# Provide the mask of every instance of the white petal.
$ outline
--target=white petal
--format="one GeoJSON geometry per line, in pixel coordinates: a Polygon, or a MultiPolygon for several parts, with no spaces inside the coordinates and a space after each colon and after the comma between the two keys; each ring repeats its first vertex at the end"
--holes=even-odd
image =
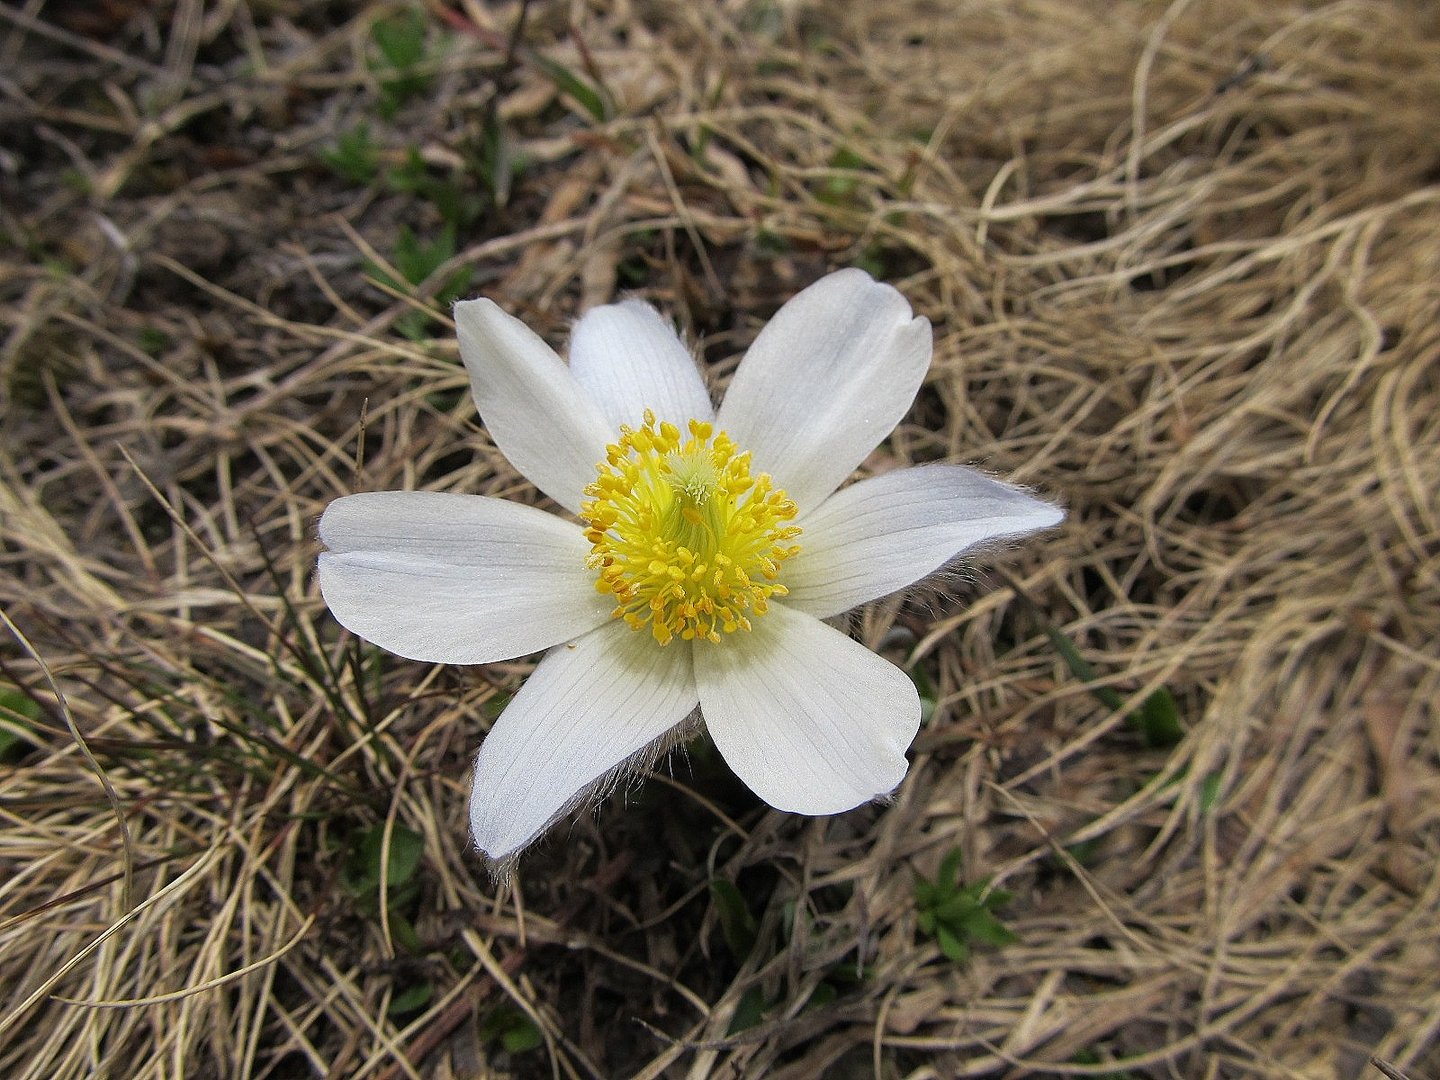
{"type": "Polygon", "coordinates": [[[484,742],[477,758],[470,808],[473,835],[480,850],[500,860],[525,846],[610,771],[641,752],[680,723],[694,710],[697,701],[688,643],[659,647],[651,636],[617,621],[550,651],[503,712],[484,742]]]}
{"type": "Polygon", "coordinates": [[[456,664],[488,663],[536,652],[580,635],[607,620],[614,601],[595,592],[595,573],[584,566],[590,547],[579,526],[529,506],[486,497],[434,492],[380,492],[351,495],[332,502],[320,520],[320,537],[330,550],[320,556],[318,577],[324,599],[339,622],[362,638],[409,659],[456,664]]]}
{"type": "Polygon", "coordinates": [[[593,308],[579,320],[571,335],[569,361],[574,377],[616,431],[622,423],[639,428],[646,408],[652,409],[659,420],[672,422],[684,431],[688,419],[712,420],[714,411],[698,367],[670,324],[646,303],[633,301],[593,308]]]}
{"type": "Polygon", "coordinates": [[[753,619],[753,631],[726,635],[719,644],[699,643],[695,646],[695,671],[705,723],[726,762],[754,792],[776,809],[808,814],[835,814],[893,791],[907,771],[905,751],[919,727],[920,706],[917,688],[902,671],[835,629],[803,613],[773,604],[767,614],[753,619]]]}
{"type": "Polygon", "coordinates": [[[532,330],[487,299],[458,302],[454,309],[462,358],[469,373],[472,392],[482,420],[500,450],[517,470],[564,508],[578,513],[584,487],[596,478],[597,467],[614,435],[561,359],[532,330]]]}
{"type": "Polygon", "coordinates": [[[737,371],[719,411],[717,427],[728,432],[741,449],[753,452],[752,472],[768,472],[803,511],[814,506],[835,490],[895,426],[909,408],[931,360],[932,337],[928,321],[913,316],[902,294],[855,268],[826,276],[788,301],[756,338],[737,371]]]}
{"type": "Polygon", "coordinates": [[[840,491],[797,522],[803,529],[800,552],[784,564],[782,581],[790,592],[784,603],[824,619],[909,585],[937,569],[968,548],[992,540],[1054,526],[1064,517],[1063,510],[1022,490],[961,466],[937,464],[903,469],[859,482],[840,491]]]}

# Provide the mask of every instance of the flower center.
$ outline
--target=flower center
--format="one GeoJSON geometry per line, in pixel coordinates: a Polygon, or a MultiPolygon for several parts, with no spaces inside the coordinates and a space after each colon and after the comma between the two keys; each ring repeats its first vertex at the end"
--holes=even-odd
{"type": "Polygon", "coordinates": [[[642,428],[621,427],[620,441],[607,447],[606,461],[598,465],[598,478],[585,489],[581,513],[592,549],[586,564],[598,572],[596,589],[617,599],[612,617],[624,619],[635,631],[648,627],[658,644],[667,645],[674,637],[720,642],[721,634],[751,629],[750,618],[765,614],[768,598],[788,593],[778,581],[779,564],[800,551],[791,541],[802,531],[789,523],[797,513],[796,505],[764,474],[750,475],[750,453],[741,453],[725,432],[714,434],[712,423],[691,419],[686,439],[673,423],[658,423],[652,411],[646,410],[642,428]]]}

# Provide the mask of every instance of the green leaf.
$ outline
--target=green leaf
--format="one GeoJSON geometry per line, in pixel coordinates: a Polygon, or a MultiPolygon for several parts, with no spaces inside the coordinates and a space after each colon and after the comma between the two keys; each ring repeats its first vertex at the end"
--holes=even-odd
{"type": "Polygon", "coordinates": [[[917,907],[927,909],[932,907],[946,896],[946,891],[938,881],[932,882],[917,874],[913,891],[917,907]]]}
{"type": "Polygon", "coordinates": [[[615,111],[613,102],[603,88],[593,86],[556,61],[537,53],[532,55],[531,60],[554,84],[558,90],[574,99],[596,122],[604,122],[612,117],[615,111]]]}
{"type": "Polygon", "coordinates": [[[39,720],[43,712],[39,703],[18,689],[6,686],[0,686],[0,715],[9,714],[7,718],[19,722],[25,721],[34,722],[39,720]]]}
{"type": "MultiPolygon", "coordinates": [[[[359,901],[378,898],[385,830],[383,825],[376,825],[360,833],[354,844],[343,877],[346,887],[359,901]]],[[[387,881],[390,907],[400,907],[405,898],[397,890],[411,881],[419,867],[423,853],[423,836],[397,823],[390,836],[387,881]]]]}
{"type": "Polygon", "coordinates": [[[169,335],[157,327],[151,326],[144,326],[137,331],[136,342],[142,350],[154,358],[158,358],[166,351],[172,347],[173,342],[169,335]]]}
{"type": "Polygon", "coordinates": [[[502,208],[508,203],[514,180],[521,170],[521,160],[517,152],[514,138],[498,114],[493,111],[486,114],[479,138],[468,141],[464,151],[467,166],[479,179],[489,193],[491,205],[502,208]]]}
{"type": "Polygon", "coordinates": [[[390,190],[400,193],[421,194],[429,181],[429,168],[419,150],[416,146],[411,145],[406,148],[404,159],[399,165],[388,171],[386,178],[386,185],[390,190]]]}
{"type": "Polygon", "coordinates": [[[1083,867],[1092,864],[1099,851],[1103,838],[1097,837],[1064,846],[1064,850],[1069,853],[1076,863],[1083,867]]]}
{"type": "Polygon", "coordinates": [[[1183,740],[1185,732],[1178,719],[1178,709],[1173,696],[1167,688],[1161,687],[1149,695],[1138,710],[1127,717],[1127,722],[1140,733],[1145,744],[1152,748],[1171,748],[1183,740]]]}
{"type": "MultiPolygon", "coordinates": [[[[1148,747],[1160,749],[1173,747],[1183,739],[1185,733],[1178,716],[1178,708],[1173,696],[1167,688],[1161,687],[1148,696],[1139,709],[1126,716],[1126,723],[1139,733],[1148,747]]],[[[1072,642],[1056,628],[1047,627],[1046,632],[1054,647],[1074,675],[1089,686],[1089,691],[1103,704],[1116,711],[1124,707],[1124,697],[1112,687],[1094,685],[1099,679],[1098,673],[1080,654],[1072,642]]]]}
{"type": "MultiPolygon", "coordinates": [[[[1096,1049],[1086,1048],[1076,1053],[1071,1059],[1072,1063],[1082,1065],[1098,1065],[1111,1063],[1111,1059],[1102,1056],[1096,1049]]],[[[1122,1070],[1099,1073],[1086,1073],[1090,1080],[1138,1080],[1133,1072],[1122,1070]]]]}
{"type": "Polygon", "coordinates": [[[543,1045],[543,1035],[528,1015],[514,1005],[506,1003],[493,1009],[482,1025],[479,1033],[485,1042],[499,1042],[505,1051],[514,1054],[524,1053],[543,1045]]]}
{"type": "MultiPolygon", "coordinates": [[[[423,857],[424,843],[422,835],[398,824],[391,829],[386,880],[388,886],[393,887],[407,883],[415,874],[423,857]]],[[[375,868],[375,878],[379,880],[382,846],[384,838],[384,827],[378,825],[367,832],[365,843],[375,868]]]]}
{"type": "MultiPolygon", "coordinates": [[[[982,906],[992,911],[1002,907],[1008,905],[1013,898],[1013,894],[1007,890],[999,888],[994,888],[985,893],[982,906]]],[[[981,892],[988,888],[990,879],[986,878],[981,884],[981,892]]]]}
{"type": "Polygon", "coordinates": [[[1223,774],[1219,771],[1208,774],[1203,780],[1201,785],[1199,805],[1202,812],[1207,813],[1213,811],[1218,804],[1223,793],[1223,774]]]}
{"type": "Polygon", "coordinates": [[[322,150],[319,156],[334,172],[354,183],[364,185],[374,180],[379,172],[380,159],[378,145],[373,141],[369,124],[361,120],[351,131],[340,134],[333,149],[322,150]]]}
{"type": "Polygon", "coordinates": [[[780,906],[781,914],[779,924],[780,935],[783,941],[788,945],[791,941],[796,928],[797,901],[792,898],[783,901],[780,906]]]}
{"type": "Polygon", "coordinates": [[[387,1014],[393,1017],[418,1011],[428,1004],[433,997],[434,989],[431,983],[423,982],[408,988],[391,999],[387,1014]]]}
{"type": "Polygon", "coordinates": [[[717,878],[710,882],[712,901],[715,905],[722,935],[731,954],[737,963],[743,962],[753,947],[756,938],[757,924],[737,887],[728,880],[717,878]]]}
{"type": "Polygon", "coordinates": [[[1001,923],[991,912],[982,908],[972,912],[965,918],[963,928],[968,939],[985,944],[998,947],[1014,943],[1019,940],[1015,934],[1001,923]]]}
{"type": "Polygon", "coordinates": [[[943,954],[957,964],[962,963],[968,960],[970,951],[967,943],[947,927],[942,925],[936,930],[936,940],[943,954]]]}
{"type": "Polygon", "coordinates": [[[395,891],[386,894],[390,901],[389,926],[392,939],[402,948],[410,953],[421,953],[425,951],[425,946],[408,918],[393,909],[411,908],[419,896],[418,883],[411,882],[395,891]]]}
{"type": "Polygon", "coordinates": [[[426,25],[419,13],[412,8],[389,18],[378,20],[371,25],[371,36],[381,57],[371,68],[381,77],[379,111],[386,119],[393,118],[403,103],[426,90],[430,80],[415,70],[426,58],[426,25]]]}
{"type": "Polygon", "coordinates": [[[954,895],[932,909],[933,915],[939,923],[956,926],[972,912],[982,907],[968,890],[954,895]]]}
{"type": "MultiPolygon", "coordinates": [[[[430,202],[439,214],[443,223],[453,231],[464,229],[478,219],[486,208],[486,200],[472,187],[468,174],[461,168],[439,176],[414,145],[407,147],[403,161],[388,171],[384,182],[391,191],[411,194],[430,202]]],[[[477,169],[472,152],[466,158],[467,168],[477,169]]],[[[494,202],[493,192],[490,201],[494,202]]]]}
{"type": "MultiPolygon", "coordinates": [[[[911,679],[917,687],[921,708],[920,722],[922,727],[929,724],[938,706],[938,700],[934,685],[927,671],[922,667],[918,665],[908,672],[911,679]]],[[[871,274],[875,277],[882,276],[877,274],[871,274]]]]}
{"type": "Polygon", "coordinates": [[[536,1049],[543,1044],[543,1036],[539,1029],[527,1016],[522,1021],[505,1031],[501,1037],[502,1045],[508,1053],[517,1054],[536,1049]]]}
{"type": "Polygon", "coordinates": [[[920,878],[916,883],[917,924],[922,933],[933,934],[943,954],[959,964],[969,958],[972,944],[999,946],[1013,943],[1018,938],[992,913],[1012,900],[1008,891],[991,887],[991,877],[985,877],[962,887],[958,882],[962,853],[958,847],[946,854],[934,883],[920,878]]]}
{"type": "Polygon", "coordinates": [[[872,277],[878,280],[884,280],[889,276],[884,247],[877,244],[873,244],[866,247],[854,261],[853,265],[863,270],[872,277]]]}
{"type": "MultiPolygon", "coordinates": [[[[408,287],[419,287],[455,254],[455,229],[448,223],[430,242],[421,241],[406,225],[401,227],[391,259],[404,281],[397,281],[377,265],[370,263],[367,268],[378,280],[400,291],[408,291],[408,287]]],[[[473,267],[460,267],[455,270],[435,292],[433,303],[436,308],[443,308],[465,293],[473,276],[473,267]]],[[[411,340],[424,340],[432,315],[427,310],[413,309],[400,316],[395,325],[398,331],[411,340]]]]}
{"type": "Polygon", "coordinates": [[[0,687],[0,761],[20,756],[26,747],[34,741],[32,724],[38,721],[42,714],[41,706],[36,701],[17,689],[9,687],[0,687]]]}
{"type": "Polygon", "coordinates": [[[402,226],[397,238],[392,258],[394,265],[411,285],[422,285],[440,266],[453,257],[456,251],[456,240],[454,226],[447,225],[429,242],[422,241],[408,226],[402,226]]]}
{"type": "Polygon", "coordinates": [[[791,249],[791,242],[785,235],[762,226],[758,226],[753,241],[756,254],[764,256],[780,256],[788,253],[791,249]]]}
{"type": "Polygon", "coordinates": [[[959,873],[963,860],[963,850],[956,846],[943,859],[937,872],[936,883],[945,893],[954,892],[958,885],[959,873]]]}
{"type": "MultiPolygon", "coordinates": [[[[1076,677],[1086,684],[1094,684],[1099,678],[1098,673],[1080,654],[1072,642],[1058,630],[1049,626],[1046,632],[1056,650],[1076,677]]],[[[1123,707],[1124,701],[1123,697],[1111,687],[1090,685],[1090,693],[1112,710],[1118,710],[1123,707]]]]}
{"type": "Polygon", "coordinates": [[[371,25],[371,35],[386,65],[391,68],[404,70],[415,66],[425,59],[425,24],[419,13],[413,9],[408,9],[389,18],[378,20],[371,25]]]}
{"type": "Polygon", "coordinates": [[[817,984],[804,1006],[806,1010],[828,1004],[836,1000],[839,995],[838,989],[826,980],[817,984]]]}
{"type": "Polygon", "coordinates": [[[829,163],[831,169],[836,171],[823,181],[817,196],[823,202],[834,205],[851,201],[859,187],[859,173],[870,166],[869,162],[852,149],[842,146],[834,152],[829,163]]]}
{"type": "Polygon", "coordinates": [[[760,1023],[768,1006],[762,990],[757,986],[752,986],[745,991],[737,1005],[727,1030],[727,1035],[733,1035],[753,1027],[760,1023]]]}

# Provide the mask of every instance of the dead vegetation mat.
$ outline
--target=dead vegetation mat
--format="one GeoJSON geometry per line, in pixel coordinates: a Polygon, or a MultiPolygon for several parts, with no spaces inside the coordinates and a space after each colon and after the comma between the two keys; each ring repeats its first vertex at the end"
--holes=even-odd
{"type": "Polygon", "coordinates": [[[1440,1075],[1440,743],[1435,710],[1440,683],[1440,20],[1425,2],[1251,3],[1223,0],[588,3],[365,5],[186,0],[50,1],[0,8],[0,707],[0,1075],[18,1080],[100,1077],[1357,1077],[1371,1055],[1413,1078],[1440,1075]],[[827,270],[857,264],[895,283],[936,326],[936,362],[912,413],[866,468],[935,459],[976,462],[1065,501],[1063,528],[854,620],[854,632],[910,670],[934,704],[894,804],[813,821],[767,811],[702,744],[536,846],[502,889],[467,846],[464,805],[470,755],[529,662],[453,670],[404,662],[348,638],[327,615],[312,583],[317,514],[353,489],[432,488],[537,500],[477,426],[445,312],[452,295],[490,295],[557,344],[583,307],[635,292],[675,313],[718,385],[777,304],[827,270]],[[977,942],[958,964],[920,926],[914,887],[958,849],[962,882],[1003,887],[1008,944],[977,942]]]}

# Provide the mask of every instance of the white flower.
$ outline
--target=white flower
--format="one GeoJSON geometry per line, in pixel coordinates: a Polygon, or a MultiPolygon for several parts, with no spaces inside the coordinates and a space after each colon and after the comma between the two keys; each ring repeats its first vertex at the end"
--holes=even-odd
{"type": "Polygon", "coordinates": [[[493,859],[509,858],[617,771],[669,746],[697,708],[725,761],[756,794],[778,810],[833,814],[888,794],[902,781],[921,712],[917,690],[905,673],[822,620],[910,585],[979,543],[1055,525],[1063,515],[1056,507],[965,467],[931,463],[840,486],[906,413],[929,366],[932,331],[897,291],[852,268],[828,276],[791,299],[754,340],[717,412],[693,360],[671,327],[649,306],[633,301],[593,309],[573,329],[568,367],[535,333],[485,299],[455,305],[460,345],[479,412],[497,446],[524,476],[583,523],[496,498],[432,492],[364,493],[337,499],[320,519],[319,586],[335,618],[359,636],[407,659],[479,665],[550,649],[496,722],[477,756],[471,808],[475,841],[493,859]]]}

